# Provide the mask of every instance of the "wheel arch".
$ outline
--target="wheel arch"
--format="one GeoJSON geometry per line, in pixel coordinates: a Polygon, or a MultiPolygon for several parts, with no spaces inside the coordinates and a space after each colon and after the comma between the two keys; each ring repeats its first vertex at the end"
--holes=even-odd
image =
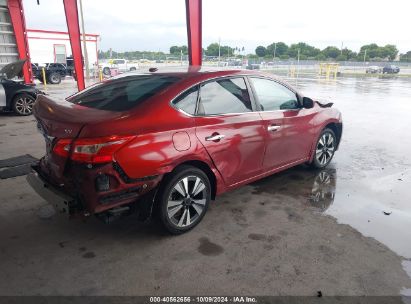
{"type": "Polygon", "coordinates": [[[166,175],[170,175],[174,173],[176,170],[182,166],[191,166],[199,169],[203,171],[207,176],[210,182],[211,188],[211,199],[214,200],[216,196],[217,192],[217,179],[214,173],[210,167],[206,162],[198,160],[188,160],[181,163],[180,163],[175,167],[174,167],[172,171],[166,174],[166,175]]]}
{"type": "Polygon", "coordinates": [[[14,100],[17,95],[26,94],[30,95],[31,96],[36,100],[37,97],[35,92],[28,91],[23,89],[19,89],[15,91],[10,95],[10,105],[12,108],[14,100]]]}
{"type": "Polygon", "coordinates": [[[326,128],[330,128],[335,134],[337,138],[337,149],[338,149],[342,135],[342,123],[338,122],[330,122],[321,129],[321,131],[325,129],[326,128]]]}

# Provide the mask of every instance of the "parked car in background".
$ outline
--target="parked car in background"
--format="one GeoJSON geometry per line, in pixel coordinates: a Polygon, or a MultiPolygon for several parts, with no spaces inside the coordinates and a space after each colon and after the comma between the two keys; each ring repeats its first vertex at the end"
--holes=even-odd
{"type": "Polygon", "coordinates": [[[37,79],[41,82],[43,82],[43,78],[42,69],[44,68],[45,70],[46,82],[52,84],[59,84],[63,78],[67,77],[67,66],[61,63],[47,63],[43,66],[41,66],[36,64],[32,64],[33,77],[37,79]]]}
{"type": "Polygon", "coordinates": [[[366,73],[380,73],[382,72],[382,68],[378,66],[369,66],[368,68],[367,66],[366,73]]]}
{"type": "Polygon", "coordinates": [[[399,73],[400,69],[398,66],[392,65],[386,65],[388,66],[384,66],[383,71],[384,75],[385,73],[390,74],[395,74],[399,73]]]}
{"type": "Polygon", "coordinates": [[[20,81],[10,80],[21,74],[22,68],[26,60],[18,60],[20,61],[8,64],[0,70],[0,110],[4,112],[13,112],[21,116],[31,115],[34,103],[38,94],[41,92],[31,85],[27,85],[20,81]]]}
{"type": "Polygon", "coordinates": [[[249,63],[246,67],[246,69],[251,70],[259,70],[261,66],[260,64],[253,64],[249,63]]]}
{"type": "Polygon", "coordinates": [[[103,74],[107,76],[111,75],[111,69],[118,69],[119,73],[120,72],[134,71],[138,69],[138,64],[136,63],[132,63],[125,59],[110,59],[109,61],[100,65],[99,65],[101,69],[103,74]]]}
{"type": "Polygon", "coordinates": [[[176,71],[159,72],[153,69],[153,73],[137,74],[126,73],[90,87],[71,96],[64,101],[55,101],[44,95],[39,96],[34,108],[35,117],[46,142],[46,155],[33,167],[34,171],[26,179],[41,196],[58,206],[59,210],[71,216],[87,216],[94,214],[107,221],[122,214],[136,210],[148,217],[153,209],[167,231],[176,234],[185,232],[196,226],[204,216],[211,200],[220,194],[272,174],[299,164],[307,163],[316,168],[324,168],[330,163],[339,145],[342,133],[342,120],[340,112],[332,107],[331,103],[325,105],[308,98],[288,84],[271,75],[252,71],[233,70],[217,71],[201,70],[180,72],[176,71]]]}

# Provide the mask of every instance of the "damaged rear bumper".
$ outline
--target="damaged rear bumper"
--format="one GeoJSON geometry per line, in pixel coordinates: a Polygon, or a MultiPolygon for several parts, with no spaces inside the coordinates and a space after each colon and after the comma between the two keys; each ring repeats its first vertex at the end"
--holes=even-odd
{"type": "Polygon", "coordinates": [[[40,196],[45,200],[50,203],[54,206],[57,212],[66,214],[69,216],[73,216],[75,212],[75,207],[77,204],[76,199],[64,193],[49,183],[44,179],[34,170],[26,176],[26,180],[35,191],[40,196]]]}

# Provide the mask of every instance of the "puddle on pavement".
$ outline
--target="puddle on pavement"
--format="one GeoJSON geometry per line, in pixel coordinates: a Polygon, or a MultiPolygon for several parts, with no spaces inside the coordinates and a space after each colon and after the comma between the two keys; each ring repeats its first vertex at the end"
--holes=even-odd
{"type": "Polygon", "coordinates": [[[298,166],[255,182],[251,184],[254,188],[253,194],[257,194],[264,193],[284,195],[296,198],[303,198],[302,202],[308,207],[312,207],[316,210],[323,212],[327,210],[332,204],[334,200],[336,184],[336,170],[332,168],[328,168],[321,170],[312,170],[305,166],[298,166]]]}
{"type": "MultiPolygon", "coordinates": [[[[403,265],[404,269],[411,278],[411,190],[411,137],[407,134],[411,127],[411,78],[338,78],[337,80],[311,79],[298,79],[298,88],[307,95],[315,99],[331,101],[342,112],[344,123],[343,139],[329,169],[315,173],[308,171],[302,167],[295,168],[255,183],[256,193],[263,192],[285,195],[295,198],[303,197],[302,202],[313,207],[327,215],[334,217],[338,223],[349,225],[365,236],[374,238],[405,259],[403,265]]],[[[403,294],[410,294],[411,290],[403,290],[403,294]]]]}
{"type": "MultiPolygon", "coordinates": [[[[402,263],[402,265],[404,269],[410,278],[411,278],[411,260],[404,260],[402,263]]],[[[411,289],[403,288],[401,291],[402,296],[411,297],[411,289]]],[[[406,299],[410,302],[406,302],[406,303],[410,303],[411,298],[406,299]]]]}

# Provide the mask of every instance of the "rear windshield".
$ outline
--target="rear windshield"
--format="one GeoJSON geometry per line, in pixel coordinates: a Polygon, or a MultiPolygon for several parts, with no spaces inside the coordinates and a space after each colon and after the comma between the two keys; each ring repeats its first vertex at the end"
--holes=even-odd
{"type": "Polygon", "coordinates": [[[161,75],[144,75],[138,76],[135,75],[131,76],[122,76],[118,78],[114,78],[104,83],[97,84],[86,89],[66,99],[70,102],[84,106],[103,110],[116,111],[125,111],[132,108],[180,80],[178,77],[161,75]]]}

